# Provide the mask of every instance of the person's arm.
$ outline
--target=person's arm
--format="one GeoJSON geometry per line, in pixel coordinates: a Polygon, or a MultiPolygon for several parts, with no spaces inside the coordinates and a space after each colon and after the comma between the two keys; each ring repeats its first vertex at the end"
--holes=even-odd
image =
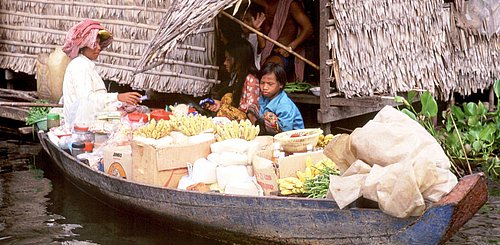
{"type": "Polygon", "coordinates": [[[311,36],[313,32],[313,28],[311,23],[305,12],[305,11],[300,3],[296,1],[293,1],[290,6],[289,12],[294,19],[297,23],[299,25],[300,31],[299,35],[288,45],[291,49],[295,51],[296,48],[302,44],[311,36]]]}
{"type": "MultiPolygon", "coordinates": [[[[255,29],[261,32],[262,28],[261,27],[264,22],[266,18],[264,13],[257,13],[256,19],[252,17],[252,24],[255,29]]],[[[257,35],[257,39],[258,45],[257,50],[259,54],[260,54],[263,48],[265,47],[266,43],[266,39],[263,37],[259,35],[257,35]]]]}
{"type": "Polygon", "coordinates": [[[77,95],[78,100],[85,100],[87,101],[97,108],[101,107],[104,108],[106,104],[114,102],[119,101],[127,103],[134,105],[138,103],[140,99],[140,94],[136,92],[130,92],[118,94],[119,93],[108,93],[106,89],[102,80],[95,70],[92,70],[87,64],[83,64],[77,69],[71,70],[74,81],[75,91],[77,92],[76,97],[77,95]]]}
{"type": "Polygon", "coordinates": [[[303,122],[303,119],[301,114],[297,107],[295,105],[293,101],[289,100],[282,100],[280,105],[277,109],[275,114],[277,114],[279,127],[281,131],[287,131],[304,127],[303,122]]]}
{"type": "Polygon", "coordinates": [[[249,107],[253,104],[258,105],[259,95],[259,80],[255,77],[254,76],[250,74],[246,76],[244,86],[242,91],[242,95],[238,109],[246,113],[249,107]]]}

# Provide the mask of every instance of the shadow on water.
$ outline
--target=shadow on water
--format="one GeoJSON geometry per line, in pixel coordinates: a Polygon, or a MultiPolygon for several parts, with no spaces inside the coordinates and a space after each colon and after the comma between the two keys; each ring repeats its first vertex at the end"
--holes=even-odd
{"type": "Polygon", "coordinates": [[[41,168],[44,172],[44,176],[52,182],[53,189],[48,196],[50,203],[47,208],[48,212],[60,215],[65,218],[55,221],[60,224],[65,224],[68,229],[74,229],[71,231],[75,236],[65,238],[59,241],[84,241],[101,244],[225,244],[223,243],[190,234],[186,232],[177,231],[170,227],[156,224],[136,215],[122,211],[114,209],[97,200],[81,191],[70,182],[63,178],[57,170],[50,167],[51,161],[48,155],[42,151],[38,156],[36,161],[37,167],[41,168]]]}

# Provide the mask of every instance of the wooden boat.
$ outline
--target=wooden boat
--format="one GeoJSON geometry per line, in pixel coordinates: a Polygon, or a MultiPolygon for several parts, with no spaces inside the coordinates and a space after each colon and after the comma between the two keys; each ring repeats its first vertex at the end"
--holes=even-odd
{"type": "Polygon", "coordinates": [[[56,146],[50,141],[45,133],[39,132],[39,138],[43,147],[51,157],[56,166],[64,176],[81,190],[113,207],[129,210],[167,224],[172,224],[179,229],[186,230],[216,239],[240,243],[253,244],[259,243],[328,244],[441,244],[448,240],[460,227],[472,217],[487,200],[487,192],[486,179],[483,174],[475,174],[462,178],[454,189],[440,201],[430,206],[422,216],[403,219],[392,217],[377,209],[355,208],[340,210],[333,200],[298,198],[241,196],[215,193],[202,193],[157,187],[138,183],[110,176],[93,170],[56,146]]]}

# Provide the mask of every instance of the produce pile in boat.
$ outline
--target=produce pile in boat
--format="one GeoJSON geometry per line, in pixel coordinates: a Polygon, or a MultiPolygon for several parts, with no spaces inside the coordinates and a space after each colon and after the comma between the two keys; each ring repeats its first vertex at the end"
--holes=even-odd
{"type": "MultiPolygon", "coordinates": [[[[77,125],[85,131],[71,131],[71,135],[61,135],[63,125],[49,130],[48,135],[53,142],[71,154],[81,153],[74,156],[93,169],[114,177],[160,187],[199,192],[215,192],[230,195],[271,196],[310,198],[329,198],[335,200],[341,209],[359,198],[365,198],[378,202],[382,210],[397,217],[404,217],[421,214],[425,207],[424,202],[414,198],[418,196],[434,201],[449,192],[456,182],[443,159],[436,148],[429,148],[430,144],[414,149],[420,139],[430,140],[428,137],[401,138],[398,126],[372,128],[374,121],[348,135],[323,134],[322,129],[307,129],[287,131],[273,136],[259,136],[260,129],[248,120],[232,121],[226,118],[202,116],[186,104],[168,108],[172,111],[160,110],[149,112],[143,109],[118,114],[114,112],[100,114],[90,125],[77,125]],[[419,186],[402,185],[397,178],[388,185],[391,176],[403,176],[416,179],[419,186]],[[390,186],[401,188],[391,195],[379,196],[390,186]],[[411,193],[411,199],[401,198],[394,194],[400,192],[411,193]],[[409,163],[420,164],[421,168],[413,169],[409,163]],[[386,129],[383,133],[377,134],[380,128],[386,129]]],[[[392,110],[386,117],[397,117],[392,110]]],[[[385,117],[377,114],[376,121],[385,117]]]]}

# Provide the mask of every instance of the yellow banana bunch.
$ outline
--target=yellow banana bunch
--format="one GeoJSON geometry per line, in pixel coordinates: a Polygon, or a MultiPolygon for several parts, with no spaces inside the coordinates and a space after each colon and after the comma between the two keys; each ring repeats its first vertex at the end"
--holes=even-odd
{"type": "Polygon", "coordinates": [[[335,136],[333,134],[329,134],[325,135],[321,134],[319,137],[319,138],[318,142],[316,146],[319,147],[324,148],[335,136]]]}
{"type": "Polygon", "coordinates": [[[293,177],[285,177],[287,178],[283,178],[276,180],[279,185],[280,194],[283,195],[300,194],[304,193],[304,183],[297,178],[293,177]]]}
{"type": "Polygon", "coordinates": [[[306,159],[306,167],[304,171],[305,172],[299,171],[297,171],[296,174],[299,180],[303,182],[304,182],[308,179],[314,178],[316,176],[326,169],[332,169],[332,171],[340,173],[337,166],[335,164],[332,160],[328,158],[324,158],[313,165],[311,156],[306,159]]]}
{"type": "Polygon", "coordinates": [[[260,129],[259,125],[255,126],[247,119],[245,120],[241,120],[238,124],[238,122],[234,120],[229,122],[222,125],[219,124],[216,126],[217,138],[218,141],[222,141],[228,139],[239,138],[247,140],[253,140],[259,133],[260,129]]]}
{"type": "Polygon", "coordinates": [[[197,135],[203,132],[212,131],[215,127],[212,118],[207,117],[199,114],[195,115],[189,114],[190,115],[175,116],[171,117],[171,121],[174,126],[174,130],[180,131],[186,135],[189,136],[197,135]]]}
{"type": "Polygon", "coordinates": [[[157,123],[153,118],[148,124],[137,129],[133,134],[135,136],[142,136],[148,138],[158,139],[168,135],[172,130],[172,128],[169,121],[164,121],[166,120],[160,119],[157,123]]]}

